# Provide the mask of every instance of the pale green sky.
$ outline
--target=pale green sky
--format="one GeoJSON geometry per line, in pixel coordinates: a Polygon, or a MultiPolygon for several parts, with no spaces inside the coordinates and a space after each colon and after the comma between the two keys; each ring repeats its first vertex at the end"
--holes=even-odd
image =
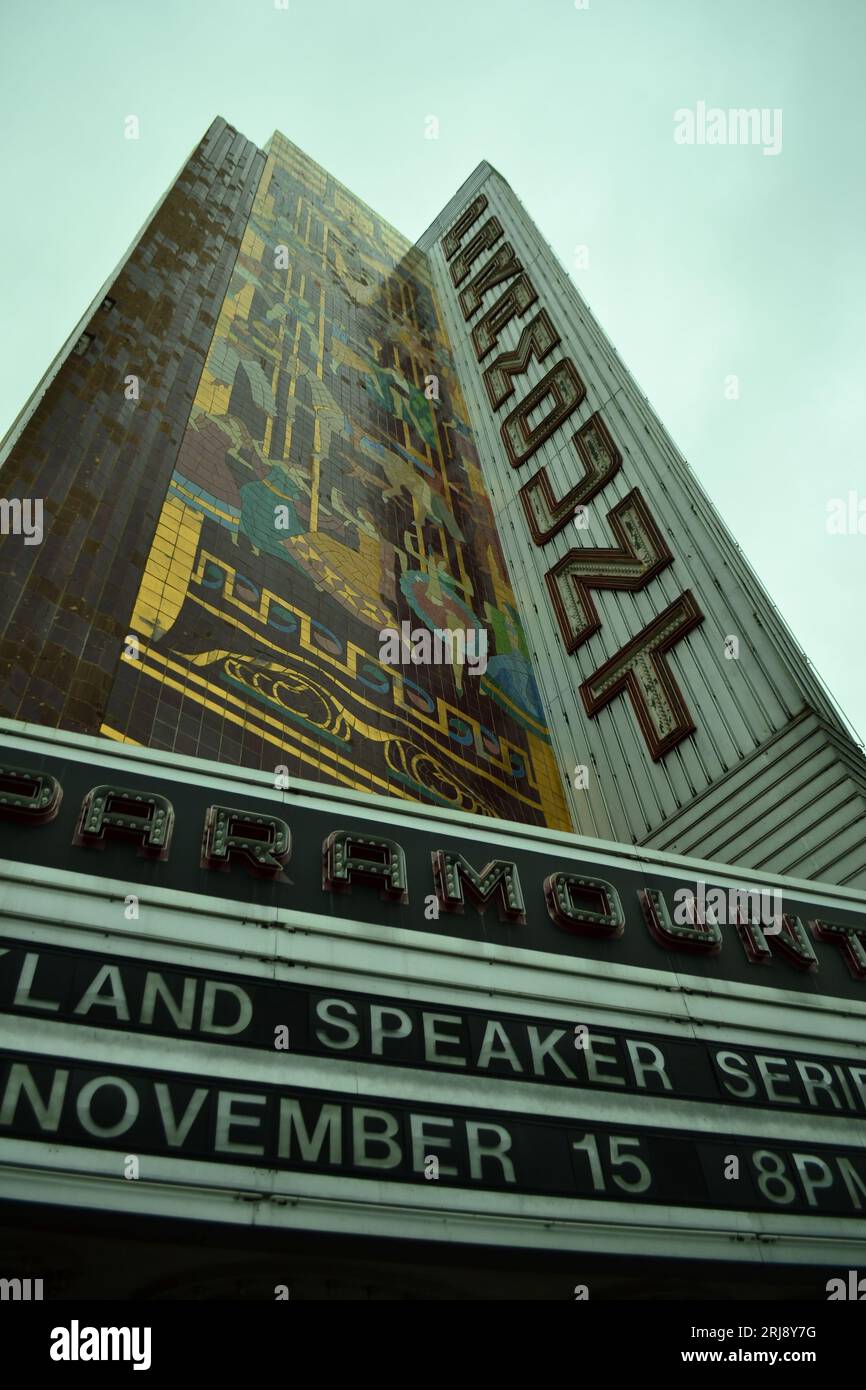
{"type": "Polygon", "coordinates": [[[0,222],[0,303],[3,307],[0,434],[6,430],[54,355],[216,113],[260,144],[278,128],[411,238],[420,234],[480,159],[487,158],[507,178],[568,270],[736,536],[805,650],[858,731],[866,734],[866,534],[827,535],[827,500],[854,491],[866,502],[864,295],[866,2],[860,0],[591,0],[584,11],[571,0],[288,0],[288,10],[256,0],[1,0],[0,21],[3,218],[0,222]],[[708,106],[782,108],[782,148],[774,157],[753,146],[681,146],[673,141],[675,109],[708,106]],[[142,122],[139,142],[123,139],[123,119],[133,113],[142,122]],[[428,115],[440,119],[439,140],[423,138],[428,115]],[[725,378],[739,377],[739,400],[725,399],[725,378]],[[573,269],[576,245],[588,246],[589,266],[573,269]]]}

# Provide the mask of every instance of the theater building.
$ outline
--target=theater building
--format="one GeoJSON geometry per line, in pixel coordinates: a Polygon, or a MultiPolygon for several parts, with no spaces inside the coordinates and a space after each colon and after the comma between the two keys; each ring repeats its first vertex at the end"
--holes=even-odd
{"type": "Polygon", "coordinates": [[[262,150],[216,120],[22,411],[0,452],[0,815],[0,1277],[42,1279],[46,1298],[826,1298],[826,1282],[858,1266],[866,1198],[866,766],[860,748],[687,465],[503,177],[482,163],[415,246],[279,133],[262,150]]]}

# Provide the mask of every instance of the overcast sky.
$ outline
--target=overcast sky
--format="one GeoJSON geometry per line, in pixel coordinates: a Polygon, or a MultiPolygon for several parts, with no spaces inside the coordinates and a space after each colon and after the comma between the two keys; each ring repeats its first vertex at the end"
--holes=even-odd
{"type": "Polygon", "coordinates": [[[535,219],[726,520],[804,649],[860,735],[866,734],[866,533],[827,534],[828,501],[855,493],[866,509],[866,309],[863,74],[866,63],[866,2],[857,0],[592,0],[582,9],[570,0],[288,0],[287,10],[268,0],[1,0],[0,20],[3,217],[0,221],[0,302],[3,314],[0,433],[4,433],[52,358],[217,113],[261,145],[278,128],[408,236],[418,237],[482,157],[500,169],[535,219]],[[674,112],[755,107],[781,112],[781,146],[677,144],[674,112]],[[124,140],[124,119],[132,113],[140,119],[141,139],[124,140]],[[438,139],[424,138],[430,115],[439,119],[438,139]],[[574,265],[577,246],[586,246],[587,266],[574,265]]]}

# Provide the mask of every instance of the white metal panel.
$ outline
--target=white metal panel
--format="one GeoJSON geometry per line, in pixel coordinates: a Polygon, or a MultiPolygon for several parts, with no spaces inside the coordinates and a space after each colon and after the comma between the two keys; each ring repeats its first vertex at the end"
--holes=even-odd
{"type": "MultiPolygon", "coordinates": [[[[802,838],[848,833],[851,817],[849,783],[819,802],[813,778],[829,762],[866,768],[837,711],[714,508],[576,290],[509,186],[489,165],[481,165],[419,243],[429,254],[461,384],[478,439],[481,462],[526,631],[576,825],[580,832],[651,844],[654,832],[686,811],[694,799],[724,807],[723,779],[807,709],[818,712],[816,762],[806,783],[786,787],[785,818],[802,838]],[[535,304],[500,333],[498,352],[514,348],[527,321],[546,308],[562,341],[542,363],[533,360],[506,407],[492,411],[481,375],[496,354],[477,362],[469,333],[480,314],[464,322],[455,291],[441,245],[442,236],[479,190],[489,204],[464,239],[464,245],[491,214],[499,219],[505,235],[470,267],[470,279],[505,241],[510,242],[539,294],[535,304]],[[677,644],[667,658],[697,729],[657,763],[651,759],[628,699],[620,694],[591,721],[585,713],[577,686],[685,590],[693,590],[705,621],[677,644]],[[675,560],[638,592],[592,591],[603,625],[573,654],[566,654],[543,576],[571,547],[612,545],[606,513],[637,485],[675,560]],[[622,468],[589,505],[589,529],[565,528],[540,548],[533,543],[518,494],[519,487],[543,464],[559,496],[573,483],[580,468],[570,440],[576,428],[599,410],[623,456],[622,468]],[[585,401],[521,469],[512,469],[500,440],[500,424],[508,412],[562,355],[572,358],[586,387],[585,401]],[[592,796],[574,788],[570,774],[575,762],[592,767],[600,785],[592,796]],[[739,659],[725,658],[725,637],[740,640],[739,659]]],[[[738,861],[782,870],[801,863],[806,873],[843,871],[847,882],[866,883],[866,848],[850,836],[843,856],[821,852],[800,860],[772,841],[774,800],[770,791],[755,803],[757,833],[736,840],[738,861]]],[[[486,292],[481,312],[490,308],[507,285],[486,292]]],[[[712,838],[690,845],[694,853],[714,852],[712,838]]],[[[854,794],[866,816],[866,798],[857,787],[854,794]]]]}

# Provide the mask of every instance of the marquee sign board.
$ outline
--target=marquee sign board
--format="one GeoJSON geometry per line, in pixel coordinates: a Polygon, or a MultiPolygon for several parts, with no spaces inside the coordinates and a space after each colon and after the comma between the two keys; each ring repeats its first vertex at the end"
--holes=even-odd
{"type": "Polygon", "coordinates": [[[8,1053],[0,1056],[0,1132],[14,1124],[15,1134],[60,1144],[128,1151],[410,1183],[422,1182],[431,1156],[438,1160],[437,1189],[454,1186],[677,1206],[862,1217],[866,1195],[866,1151],[863,1147],[733,1139],[638,1126],[625,1133],[620,1127],[547,1116],[540,1117],[326,1091],[180,1074],[119,1065],[99,1065],[62,1057],[42,1058],[8,1053]],[[725,1164],[733,1146],[742,1169],[735,1182],[725,1178],[725,1164]]]}
{"type": "Polygon", "coordinates": [[[576,1091],[606,1091],[661,1100],[675,1099],[863,1119],[866,1114],[866,1054],[844,1060],[774,1045],[760,1050],[739,1040],[723,1043],[678,1038],[633,1028],[576,1024],[574,1018],[529,1016],[504,1010],[409,1000],[404,997],[282,982],[158,961],[143,963],[126,956],[18,940],[0,933],[0,1012],[129,1033],[230,1045],[272,1053],[281,1028],[292,1056],[309,1056],[557,1086],[576,1091]]]}
{"type": "Polygon", "coordinates": [[[866,1052],[858,968],[866,905],[858,893],[783,879],[755,885],[735,871],[519,825],[468,817],[302,783],[280,790],[259,775],[91,740],[7,729],[0,736],[0,801],[7,890],[0,928],[0,1145],[6,1196],[165,1214],[234,1222],[249,1208],[237,1195],[265,1193],[255,1219],[265,1225],[500,1244],[582,1248],[589,1222],[603,1250],[665,1249],[659,1216],[684,1223],[704,1252],[734,1259],[731,1234],[751,1231],[749,1211],[779,1237],[767,1259],[799,1259],[799,1240],[831,1261],[866,1208],[866,1052]],[[779,924],[713,919],[699,898],[687,923],[674,920],[677,890],[703,882],[706,894],[763,886],[781,893],[779,924]],[[140,1157],[142,1182],[123,1181],[124,1155],[140,1157]],[[141,904],[141,920],[124,918],[125,899],[141,904]],[[724,1171],[732,1153],[741,1165],[735,1182],[724,1171]]]}
{"type": "Polygon", "coordinates": [[[194,785],[140,772],[140,762],[119,778],[116,766],[72,761],[52,752],[27,753],[0,744],[0,789],[5,857],[68,875],[86,873],[128,885],[128,893],[151,886],[226,899],[248,905],[252,921],[278,908],[545,954],[773,987],[799,994],[866,999],[866,905],[857,894],[833,893],[832,907],[824,891],[778,881],[781,912],[773,923],[751,921],[755,899],[736,897],[768,887],[732,870],[717,884],[705,883],[701,863],[672,870],[650,856],[611,863],[609,856],[563,834],[528,836],[502,822],[424,822],[383,804],[374,821],[343,804],[336,810],[284,793],[213,793],[202,778],[194,785]],[[701,909],[702,894],[710,905],[720,900],[731,908],[728,920],[701,909]],[[694,906],[682,914],[681,892],[694,894],[694,906]]]}

